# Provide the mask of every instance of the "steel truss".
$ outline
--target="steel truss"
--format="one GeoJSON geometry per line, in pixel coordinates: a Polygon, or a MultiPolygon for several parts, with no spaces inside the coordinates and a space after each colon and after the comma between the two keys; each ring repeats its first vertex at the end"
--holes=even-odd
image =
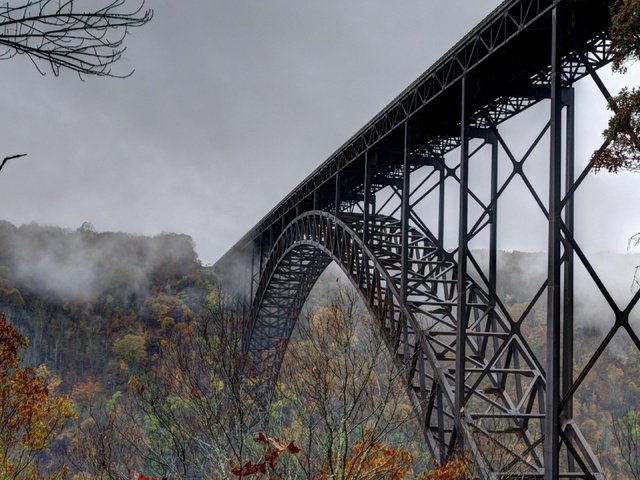
{"type": "MultiPolygon", "coordinates": [[[[406,249],[402,248],[402,222],[389,216],[371,215],[366,227],[362,215],[343,213],[338,219],[328,212],[313,211],[302,214],[289,224],[278,240],[265,268],[271,274],[263,276],[256,293],[256,311],[249,350],[250,364],[258,367],[259,377],[247,376],[255,383],[253,395],[261,401],[261,410],[266,410],[291,331],[306,297],[318,276],[331,260],[336,262],[353,282],[379,325],[395,361],[404,374],[408,395],[417,411],[432,454],[443,463],[463,443],[473,454],[483,478],[533,478],[542,476],[546,383],[543,369],[514,321],[491,300],[491,295],[468,277],[461,283],[457,277],[459,269],[452,254],[443,250],[433,235],[413,228],[406,231],[406,249]],[[455,392],[460,378],[464,378],[462,405],[459,409],[455,392]],[[463,350],[458,339],[461,322],[465,324],[463,350]],[[458,364],[462,349],[464,353],[461,376],[458,364]],[[459,315],[460,301],[465,302],[464,315],[459,315]],[[363,242],[364,231],[368,226],[368,243],[363,242]]],[[[562,430],[571,458],[579,468],[572,472],[562,472],[563,477],[600,476],[601,468],[576,425],[569,421],[562,430]]]]}
{"type": "Polygon", "coordinates": [[[639,291],[625,308],[618,307],[574,236],[574,199],[590,170],[589,165],[576,177],[574,170],[574,81],[590,76],[609,101],[611,97],[595,71],[608,62],[608,2],[596,0],[508,0],[331,157],[250,231],[219,264],[223,265],[243,250],[251,255],[250,287],[253,313],[243,338],[248,361],[245,376],[258,413],[265,415],[290,334],[312,285],[331,261],[337,262],[356,287],[383,332],[392,356],[406,378],[407,391],[421,421],[431,454],[441,463],[463,450],[472,452],[480,478],[604,478],[602,468],[573,419],[572,399],[617,332],[624,330],[640,351],[640,340],[628,321],[640,298],[639,291]],[[548,274],[519,318],[513,318],[497,292],[498,207],[507,188],[517,179],[525,184],[521,194],[531,198],[548,223],[548,274]],[[579,260],[610,306],[614,324],[585,366],[574,376],[573,343],[573,282],[575,261],[579,260]],[[546,102],[550,113],[525,153],[518,159],[500,130],[500,124],[539,102],[546,102]],[[546,358],[537,358],[521,327],[534,306],[546,300],[546,358]],[[548,188],[540,192],[524,168],[538,149],[545,147],[549,153],[548,188]],[[477,156],[489,154],[488,197],[470,187],[469,168],[477,156]],[[488,265],[484,267],[468,245],[481,234],[489,239],[488,265]],[[457,225],[457,247],[448,251],[444,247],[445,225],[454,218],[457,225]],[[457,190],[460,203],[456,212],[446,210],[445,187],[457,190]],[[510,173],[499,182],[499,165],[509,165],[510,173]],[[422,216],[425,207],[436,215],[432,222],[422,216]]]}

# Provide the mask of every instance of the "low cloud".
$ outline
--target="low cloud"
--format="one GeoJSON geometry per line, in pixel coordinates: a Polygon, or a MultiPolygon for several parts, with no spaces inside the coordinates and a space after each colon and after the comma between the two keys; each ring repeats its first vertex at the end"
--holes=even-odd
{"type": "Polygon", "coordinates": [[[88,223],[76,230],[32,224],[16,227],[7,222],[1,222],[0,227],[0,264],[9,267],[12,279],[18,285],[54,295],[60,299],[74,301],[86,301],[107,293],[133,292],[148,288],[154,280],[154,275],[186,274],[199,266],[192,239],[186,235],[164,234],[153,237],[135,236],[124,233],[108,232],[96,233],[88,223]]]}

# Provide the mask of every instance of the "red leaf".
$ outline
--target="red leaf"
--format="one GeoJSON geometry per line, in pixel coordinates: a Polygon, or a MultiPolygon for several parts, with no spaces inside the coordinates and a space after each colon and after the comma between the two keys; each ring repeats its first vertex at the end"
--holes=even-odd
{"type": "Polygon", "coordinates": [[[265,454],[264,459],[265,457],[265,462],[269,464],[269,466],[273,469],[275,469],[275,463],[279,454],[280,453],[276,450],[270,450],[265,454]]]}
{"type": "Polygon", "coordinates": [[[300,448],[296,447],[294,444],[294,442],[292,442],[287,445],[287,450],[294,455],[300,452],[300,448]]]}

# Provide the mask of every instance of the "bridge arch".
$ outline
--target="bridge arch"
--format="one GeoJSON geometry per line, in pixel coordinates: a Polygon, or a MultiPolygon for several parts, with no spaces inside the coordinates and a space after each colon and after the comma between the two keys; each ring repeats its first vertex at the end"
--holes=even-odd
{"type": "MultiPolygon", "coordinates": [[[[382,328],[386,316],[395,317],[396,309],[402,317],[413,321],[411,314],[400,300],[400,294],[386,269],[348,222],[322,211],[311,211],[297,217],[279,237],[264,269],[252,308],[252,318],[245,345],[245,350],[260,373],[261,380],[266,380],[256,396],[264,400],[263,410],[267,410],[273,387],[278,375],[290,337],[309,293],[321,274],[332,261],[339,266],[359,294],[369,313],[382,328]]],[[[391,354],[395,350],[389,329],[383,327],[383,335],[391,354]]],[[[408,390],[409,397],[415,409],[419,409],[420,400],[414,391],[408,390]]],[[[438,448],[431,435],[426,434],[430,448],[433,454],[438,448]]],[[[394,356],[394,361],[398,364],[398,358],[394,356]]],[[[437,365],[437,358],[432,361],[437,365]]]]}
{"type": "MultiPolygon", "coordinates": [[[[290,336],[310,290],[329,263],[335,261],[356,288],[383,335],[394,361],[403,373],[407,392],[422,426],[431,454],[441,463],[454,453],[461,436],[465,449],[471,452],[481,478],[496,478],[513,474],[538,476],[544,467],[542,450],[544,411],[545,377],[541,366],[522,337],[517,322],[509,321],[471,278],[466,279],[463,293],[467,299],[467,336],[465,354],[465,412],[457,426],[454,419],[456,364],[456,331],[458,322],[456,265],[452,255],[441,248],[433,237],[411,229],[409,236],[407,295],[402,297],[400,276],[402,252],[397,238],[401,232],[400,222],[392,217],[377,216],[370,219],[365,241],[363,216],[354,214],[341,214],[339,218],[324,211],[308,211],[293,219],[278,238],[263,268],[254,299],[251,320],[244,337],[244,349],[253,371],[252,394],[264,413],[268,408],[271,395],[290,336]]],[[[584,450],[574,455],[584,470],[598,472],[600,466],[588,464],[590,450],[575,425],[566,428],[584,450]]]]}

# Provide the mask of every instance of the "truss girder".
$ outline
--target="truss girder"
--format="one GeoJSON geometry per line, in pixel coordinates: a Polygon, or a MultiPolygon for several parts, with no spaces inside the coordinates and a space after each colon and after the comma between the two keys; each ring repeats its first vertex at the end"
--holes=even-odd
{"type": "MultiPolygon", "coordinates": [[[[401,221],[387,216],[371,216],[367,246],[362,240],[363,216],[343,213],[339,219],[327,212],[309,211],[295,218],[283,231],[266,263],[254,300],[252,320],[244,343],[251,373],[247,378],[261,411],[266,411],[291,332],[305,299],[317,277],[332,259],[339,265],[357,288],[382,332],[394,361],[404,374],[408,394],[420,420],[431,452],[436,459],[445,459],[455,452],[457,442],[463,437],[465,448],[472,452],[482,478],[542,478],[544,465],[545,373],[520,331],[519,325],[500,313],[488,295],[470,277],[458,283],[455,261],[431,237],[414,229],[410,229],[407,271],[408,292],[406,302],[401,300],[401,254],[397,240],[401,232],[401,221]],[[456,331],[461,318],[457,301],[462,294],[466,300],[466,333],[463,381],[464,403],[459,416],[454,415],[456,379],[460,379],[456,366],[456,331]]],[[[602,471],[577,427],[571,422],[563,427],[563,437],[578,469],[559,473],[561,478],[600,478],[602,471]]]]}
{"type": "MultiPolygon", "coordinates": [[[[478,89],[469,117],[469,126],[484,127],[501,123],[549,96],[551,68],[548,56],[540,55],[541,47],[549,45],[552,8],[559,6],[572,7],[572,31],[567,33],[571,40],[561,52],[562,84],[568,86],[610,62],[608,28],[608,1],[594,0],[507,0],[352,137],[260,221],[239,244],[262,234],[272,226],[279,225],[280,220],[329,182],[341,171],[362,160],[364,153],[380,145],[410,118],[438,118],[438,124],[447,128],[435,128],[426,121],[419,143],[413,146],[414,151],[441,156],[461,145],[456,130],[459,120],[446,105],[452,95],[458,95],[461,80],[466,77],[472,78],[478,89]]],[[[355,185],[354,193],[361,185],[355,185]]]]}

